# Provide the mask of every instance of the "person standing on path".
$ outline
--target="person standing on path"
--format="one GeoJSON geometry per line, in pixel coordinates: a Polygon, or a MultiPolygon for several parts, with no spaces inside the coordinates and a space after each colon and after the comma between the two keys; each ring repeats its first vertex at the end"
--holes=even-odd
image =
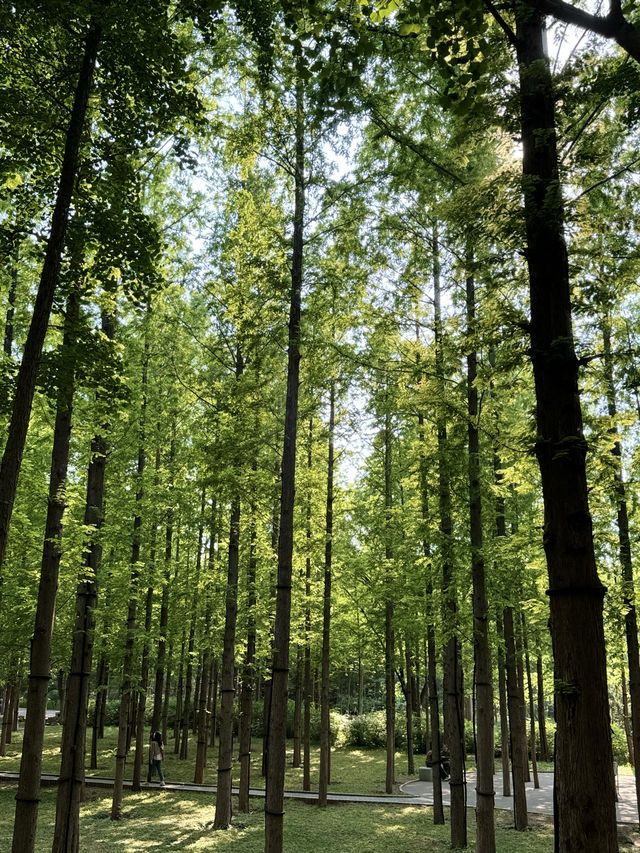
{"type": "Polygon", "coordinates": [[[152,735],[149,747],[149,761],[153,766],[160,780],[160,784],[163,788],[165,784],[162,768],[162,761],[164,756],[163,749],[162,736],[160,732],[156,731],[152,735]]]}

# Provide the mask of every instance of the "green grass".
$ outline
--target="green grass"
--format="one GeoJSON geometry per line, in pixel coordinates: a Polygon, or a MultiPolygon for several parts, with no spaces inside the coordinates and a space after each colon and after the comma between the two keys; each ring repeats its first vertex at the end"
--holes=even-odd
{"type": "MultiPolygon", "coordinates": [[[[332,782],[329,791],[339,793],[385,794],[386,754],[384,749],[364,750],[338,748],[332,750],[331,767],[332,782]]],[[[165,749],[164,773],[166,781],[192,783],[194,770],[196,742],[194,737],[189,742],[189,759],[181,761],[173,752],[172,739],[165,749]]],[[[117,735],[117,729],[112,727],[105,730],[105,738],[99,742],[98,767],[96,771],[87,771],[87,775],[92,775],[110,778],[114,776],[117,735]]],[[[42,773],[58,775],[60,767],[60,755],[59,751],[61,728],[52,726],[45,729],[42,773]]],[[[7,746],[7,756],[0,758],[0,771],[19,771],[22,733],[13,734],[13,743],[7,746]]],[[[252,747],[252,761],[251,786],[257,788],[264,787],[264,781],[260,774],[262,741],[254,740],[252,747]]],[[[292,744],[289,743],[285,787],[289,790],[302,790],[302,768],[292,768],[292,744]]],[[[216,785],[217,746],[209,749],[207,766],[204,775],[204,785],[216,785]]],[[[396,756],[396,788],[410,777],[406,773],[406,756],[398,752],[396,756]]],[[[316,791],[319,769],[319,747],[311,747],[311,787],[316,791]]],[[[131,779],[133,763],[133,751],[127,761],[125,778],[131,779]]],[[[236,759],[233,769],[233,780],[236,785],[239,780],[239,765],[236,759]]],[[[420,757],[416,755],[416,767],[420,762],[420,757]]],[[[143,762],[147,761],[146,747],[143,762]]],[[[146,776],[146,764],[143,771],[146,776]]]]}
{"type": "MultiPolygon", "coordinates": [[[[81,850],[135,853],[146,851],[215,851],[219,853],[259,853],[264,850],[264,816],[261,800],[253,800],[251,814],[235,814],[232,828],[226,831],[213,832],[214,798],[206,794],[148,791],[137,794],[126,792],[124,804],[125,818],[119,822],[110,821],[110,798],[107,794],[88,789],[89,800],[81,808],[81,850]]],[[[323,809],[303,803],[287,802],[284,829],[284,853],[419,853],[444,853],[449,850],[449,825],[433,827],[431,809],[427,807],[403,806],[338,805],[323,809]]],[[[551,853],[553,846],[551,822],[537,820],[532,831],[520,833],[506,827],[504,814],[497,812],[497,850],[501,853],[551,853]]],[[[55,789],[44,789],[40,806],[36,852],[44,853],[50,849],[55,813],[55,789]]],[[[0,850],[9,849],[13,822],[15,788],[0,784],[0,850]]],[[[475,850],[475,830],[473,812],[469,810],[469,850],[475,850]]]]}

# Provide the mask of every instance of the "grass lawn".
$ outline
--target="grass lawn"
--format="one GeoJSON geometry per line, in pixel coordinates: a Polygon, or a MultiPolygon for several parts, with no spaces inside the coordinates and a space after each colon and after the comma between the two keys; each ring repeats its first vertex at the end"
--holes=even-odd
{"type": "MultiPolygon", "coordinates": [[[[152,850],[163,851],[215,851],[221,853],[261,853],[264,849],[264,817],[262,800],[252,800],[252,812],[247,815],[236,814],[231,830],[213,832],[214,799],[211,795],[154,790],[137,794],[125,792],[125,818],[119,822],[110,821],[110,797],[103,792],[88,789],[88,798],[81,809],[81,850],[133,853],[152,850]]],[[[411,806],[335,805],[323,810],[305,803],[286,802],[284,849],[287,853],[421,853],[444,853],[449,850],[449,826],[433,827],[431,808],[411,806]]],[[[497,850],[501,853],[552,853],[553,837],[551,822],[537,820],[532,831],[519,834],[506,826],[505,813],[497,813],[497,850]]],[[[37,853],[50,851],[55,813],[55,789],[47,788],[42,790],[36,847],[37,853]]],[[[13,819],[15,787],[0,784],[0,850],[10,849],[13,819]]],[[[475,850],[475,830],[472,810],[469,810],[469,850],[475,850]]]]}
{"type": "MultiPolygon", "coordinates": [[[[366,750],[339,748],[332,751],[331,764],[332,781],[329,791],[337,793],[385,794],[386,754],[384,749],[366,750]]],[[[189,744],[189,759],[181,761],[173,752],[173,740],[165,749],[164,774],[167,781],[193,783],[196,741],[193,737],[189,744]]],[[[114,774],[117,737],[117,729],[112,727],[105,730],[105,738],[99,742],[98,767],[96,771],[87,771],[88,775],[112,778],[114,774]]],[[[43,751],[43,773],[58,775],[60,767],[60,749],[61,727],[52,726],[45,729],[45,743],[43,751]]],[[[0,771],[19,771],[22,733],[13,733],[13,743],[7,746],[7,756],[0,758],[0,771]]],[[[291,768],[292,752],[292,743],[289,744],[285,785],[288,790],[302,790],[302,768],[291,768]]],[[[254,740],[252,747],[252,787],[264,787],[264,780],[260,775],[262,741],[254,740]]],[[[204,775],[204,785],[216,784],[217,746],[209,749],[207,766],[204,775]]],[[[396,788],[410,777],[406,773],[406,755],[398,752],[396,756],[396,788]]],[[[319,747],[311,747],[311,787],[316,791],[319,769],[319,747]]],[[[125,778],[131,779],[133,761],[133,751],[127,761],[125,778]]],[[[235,760],[233,770],[234,785],[239,783],[239,763],[235,760]]],[[[420,757],[416,755],[416,767],[420,762],[420,757]]],[[[147,761],[146,748],[143,762],[147,761]]],[[[146,778],[146,764],[143,771],[146,778]]]]}

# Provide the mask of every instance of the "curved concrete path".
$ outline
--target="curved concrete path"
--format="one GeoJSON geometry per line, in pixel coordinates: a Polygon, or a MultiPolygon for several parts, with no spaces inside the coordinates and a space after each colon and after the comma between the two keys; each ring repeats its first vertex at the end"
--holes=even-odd
{"type": "MultiPolygon", "coordinates": [[[[528,812],[553,816],[553,772],[539,772],[540,789],[535,790],[532,782],[526,784],[526,791],[528,812]]],[[[618,797],[617,810],[617,819],[619,824],[638,824],[638,816],[634,777],[618,775],[617,780],[618,797]]],[[[402,784],[399,789],[422,803],[433,804],[432,783],[416,780],[402,784]]],[[[494,775],[495,807],[511,811],[513,810],[513,797],[502,797],[502,774],[494,775]]],[[[467,805],[473,808],[476,804],[476,771],[468,771],[467,776],[467,805]]],[[[443,801],[445,805],[450,805],[450,791],[448,783],[443,782],[443,801]]]]}

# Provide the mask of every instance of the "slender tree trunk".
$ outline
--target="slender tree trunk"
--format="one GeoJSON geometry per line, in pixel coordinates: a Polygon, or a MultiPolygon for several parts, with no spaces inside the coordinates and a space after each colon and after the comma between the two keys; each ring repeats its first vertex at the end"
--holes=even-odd
{"type": "MultiPolygon", "coordinates": [[[[527,713],[526,708],[524,677],[523,650],[521,624],[519,618],[514,626],[515,636],[516,662],[517,680],[521,706],[521,717],[523,724],[521,735],[523,742],[523,751],[525,758],[525,782],[531,782],[531,775],[529,765],[529,747],[526,726],[527,713]]],[[[513,531],[516,532],[516,526],[513,531]]]]}
{"type": "MultiPolygon", "coordinates": [[[[254,499],[250,506],[250,542],[246,581],[247,589],[247,644],[243,666],[242,687],[240,703],[239,745],[240,777],[238,805],[239,812],[249,813],[249,800],[251,761],[251,735],[252,711],[255,677],[256,627],[256,608],[257,598],[256,593],[257,547],[257,507],[254,499]]],[[[255,475],[258,469],[257,462],[254,458],[252,469],[255,475]]],[[[298,671],[300,670],[300,656],[299,654],[298,671]]],[[[299,736],[298,738],[298,760],[299,758],[299,736]]]]}
{"type": "Polygon", "coordinates": [[[512,765],[514,802],[514,822],[516,830],[525,830],[528,825],[528,820],[525,781],[525,766],[527,762],[525,750],[525,743],[522,737],[522,731],[525,727],[525,722],[522,715],[523,710],[518,681],[516,661],[516,650],[512,607],[506,607],[503,614],[506,660],[507,687],[510,734],[511,732],[510,746],[512,765]]]}
{"type": "Polygon", "coordinates": [[[215,742],[217,731],[218,719],[217,712],[219,688],[219,663],[217,659],[213,663],[213,678],[212,701],[212,712],[211,727],[210,746],[215,748],[215,742]]]}
{"type": "MultiPolygon", "coordinates": [[[[211,624],[213,604],[210,588],[207,588],[206,593],[204,638],[205,643],[198,711],[198,726],[196,758],[194,774],[194,784],[202,784],[206,760],[208,737],[211,669],[211,624]]],[[[208,577],[215,577],[215,560],[216,550],[215,546],[217,533],[216,526],[216,499],[212,503],[212,516],[209,545],[208,577]]]]}
{"type": "Polygon", "coordinates": [[[587,447],[583,435],[578,382],[578,364],[573,343],[568,259],[563,233],[564,214],[558,172],[552,80],[544,50],[542,15],[518,3],[516,7],[517,51],[519,68],[523,163],[523,185],[531,309],[531,351],[537,403],[537,453],[541,474],[545,512],[545,549],[549,576],[550,620],[555,671],[555,696],[556,722],[554,791],[555,851],[581,850],[585,853],[611,853],[618,850],[615,805],[615,791],[606,670],[606,655],[602,614],[604,590],[597,573],[588,498],[585,461],[587,447]]]}
{"type": "MultiPolygon", "coordinates": [[[[147,378],[149,357],[149,346],[146,340],[143,360],[142,383],[142,399],[137,471],[136,514],[134,518],[131,559],[130,591],[127,617],[126,640],[121,689],[115,773],[111,813],[111,820],[119,820],[123,818],[122,809],[123,787],[129,735],[130,714],[135,695],[133,688],[133,664],[137,610],[137,605],[142,523],[141,509],[143,496],[143,476],[146,462],[145,447],[147,378]]],[[[146,311],[150,312],[149,305],[146,311]]]]}
{"type": "Polygon", "coordinates": [[[325,524],[325,551],[324,574],[322,656],[321,673],[321,710],[320,733],[320,760],[318,805],[326,808],[330,769],[331,734],[330,729],[329,685],[330,677],[330,637],[331,615],[332,571],[334,465],[335,399],[335,381],[331,380],[330,395],[327,482],[327,490],[325,524]]]}
{"type": "Polygon", "coordinates": [[[620,664],[621,686],[623,713],[623,722],[627,746],[627,750],[630,764],[634,767],[634,757],[633,742],[630,721],[628,695],[625,669],[623,659],[620,664]]]}
{"type": "Polygon", "coordinates": [[[180,760],[188,760],[188,744],[191,709],[191,700],[193,677],[193,663],[196,625],[198,616],[197,604],[200,592],[200,578],[202,562],[202,554],[204,530],[204,519],[205,491],[203,486],[201,505],[196,561],[196,574],[192,597],[192,610],[187,659],[186,684],[181,724],[182,728],[182,734],[180,750],[180,760]]]}
{"type": "Polygon", "coordinates": [[[62,349],[57,378],[58,387],[47,511],[34,630],[31,642],[29,684],[16,807],[12,851],[16,853],[31,853],[35,848],[35,836],[37,823],[48,684],[50,679],[50,656],[59,568],[61,555],[62,521],[64,511],[75,377],[77,339],[80,316],[80,294],[74,286],[67,299],[62,349]]]}
{"type": "Polygon", "coordinates": [[[542,656],[538,651],[536,664],[537,674],[537,693],[538,715],[538,723],[540,744],[541,760],[546,761],[550,760],[549,750],[546,732],[546,714],[545,709],[544,686],[542,656]]]}
{"type": "Polygon", "coordinates": [[[387,794],[392,793],[395,779],[395,673],[394,658],[395,658],[393,577],[393,551],[391,541],[391,520],[392,498],[391,473],[391,418],[388,409],[385,413],[384,438],[384,489],[385,511],[385,653],[385,707],[386,729],[386,767],[385,790],[387,794]]]}
{"type": "Polygon", "coordinates": [[[296,768],[300,767],[302,763],[301,754],[301,746],[303,687],[303,663],[304,659],[302,646],[298,643],[296,658],[295,693],[294,718],[293,754],[292,763],[292,767],[296,768]]]}
{"type": "MultiPolygon", "coordinates": [[[[151,629],[153,604],[153,588],[150,584],[147,590],[145,609],[145,636],[143,642],[140,688],[138,693],[135,735],[135,748],[132,781],[132,790],[136,792],[141,790],[141,777],[145,747],[144,726],[147,694],[149,683],[149,637],[151,629]]],[[[150,768],[147,774],[147,781],[151,781],[150,768]]],[[[149,563],[153,566],[154,561],[152,556],[149,563]]]]}
{"type": "Polygon", "coordinates": [[[479,415],[477,383],[475,284],[473,276],[468,272],[466,283],[467,330],[470,344],[467,357],[468,436],[469,462],[468,472],[469,490],[470,534],[473,593],[473,622],[476,701],[474,708],[477,725],[476,749],[477,771],[477,804],[476,809],[477,853],[495,853],[494,799],[495,795],[493,784],[494,758],[494,714],[491,653],[489,641],[488,608],[483,544],[482,506],[480,479],[479,415]]]}
{"type": "Polygon", "coordinates": [[[237,495],[232,502],[230,525],[228,567],[225,612],[225,625],[223,649],[220,718],[219,729],[219,754],[218,763],[216,809],[213,828],[224,829],[230,825],[232,817],[232,769],[233,709],[235,693],[234,677],[235,659],[235,635],[237,615],[237,598],[239,547],[240,501],[237,495]]]}
{"type": "MultiPolygon", "coordinates": [[[[626,609],[625,618],[625,629],[629,675],[633,750],[629,751],[631,756],[640,755],[640,653],[638,639],[638,626],[634,582],[626,489],[622,467],[622,444],[615,421],[617,417],[617,410],[612,358],[610,320],[605,316],[601,321],[601,329],[603,337],[604,367],[608,412],[613,424],[611,431],[614,442],[612,450],[615,467],[613,486],[616,501],[619,554],[623,583],[623,598],[626,609]]],[[[640,810],[640,762],[634,762],[636,793],[636,803],[640,810]]]]}
{"type": "Polygon", "coordinates": [[[0,735],[0,756],[4,757],[6,754],[6,747],[7,743],[11,743],[11,731],[13,719],[14,692],[14,684],[8,683],[6,691],[6,698],[3,710],[3,718],[2,727],[0,735]]]}
{"type": "MultiPolygon", "coordinates": [[[[79,808],[82,799],[85,775],[84,764],[90,677],[92,666],[97,586],[102,559],[102,547],[100,535],[103,519],[104,491],[107,451],[107,444],[104,436],[109,426],[105,424],[102,431],[93,438],[91,444],[91,457],[88,470],[84,522],[85,530],[90,531],[84,553],[84,570],[78,584],[76,596],[76,612],[70,670],[68,679],[65,721],[62,736],[62,754],[56,805],[56,817],[52,853],[76,853],[79,849],[79,808]]],[[[97,768],[97,737],[100,726],[98,717],[102,708],[100,688],[104,685],[105,695],[108,670],[103,657],[98,668],[91,756],[91,769],[97,768]]],[[[115,333],[112,316],[102,313],[102,331],[111,340],[115,333]]]]}
{"type": "Polygon", "coordinates": [[[176,707],[174,723],[174,754],[179,755],[180,751],[180,740],[183,700],[183,677],[186,636],[185,627],[183,624],[178,681],[176,691],[176,707]]]}
{"type": "Polygon", "coordinates": [[[534,784],[534,789],[540,789],[540,784],[538,774],[536,749],[534,701],[530,661],[525,616],[521,612],[521,622],[523,642],[525,658],[525,666],[527,681],[527,685],[529,700],[530,732],[530,738],[531,760],[534,784]]]}
{"type": "MultiPolygon", "coordinates": [[[[311,791],[310,760],[310,729],[312,694],[313,688],[311,670],[311,580],[312,576],[311,553],[311,541],[312,537],[311,520],[311,488],[309,488],[306,510],[306,531],[307,551],[305,563],[305,633],[303,698],[304,702],[303,713],[303,791],[311,791]]],[[[307,469],[310,474],[312,467],[313,418],[310,418],[309,423],[307,449],[307,469]]]]}
{"type": "MultiPolygon", "coordinates": [[[[227,828],[231,823],[232,815],[232,792],[233,714],[235,691],[235,640],[237,616],[237,598],[238,588],[240,520],[241,514],[240,497],[237,491],[232,500],[229,534],[228,569],[225,606],[225,623],[223,643],[220,720],[219,727],[219,757],[218,761],[216,810],[214,820],[214,828],[219,829],[227,828]]],[[[235,378],[238,383],[244,371],[244,363],[239,345],[236,354],[235,378]]],[[[237,458],[235,467],[239,472],[240,464],[237,458]]]]}
{"type": "Polygon", "coordinates": [[[510,750],[510,741],[507,702],[506,679],[503,624],[500,614],[496,616],[498,640],[498,667],[499,689],[499,704],[501,739],[502,794],[503,797],[511,797],[510,768],[509,760],[510,750]]]}
{"type": "Polygon", "coordinates": [[[90,761],[90,769],[94,770],[97,769],[97,749],[100,725],[102,702],[102,689],[105,679],[105,659],[101,658],[98,665],[96,673],[96,689],[93,718],[90,761]]]}
{"type": "MultiPolygon", "coordinates": [[[[464,773],[464,726],[462,696],[460,692],[461,654],[457,632],[457,595],[455,587],[451,549],[452,525],[450,486],[446,458],[448,445],[446,415],[442,406],[438,412],[438,487],[440,522],[440,530],[442,541],[442,580],[444,604],[443,616],[447,637],[444,656],[443,701],[445,736],[450,751],[451,825],[451,844],[453,848],[465,847],[467,843],[465,782],[464,773]]],[[[445,400],[444,373],[442,346],[441,292],[438,231],[434,224],[433,235],[434,323],[436,354],[436,371],[441,399],[445,400]]]]}
{"type": "Polygon", "coordinates": [[[284,784],[286,757],[286,723],[288,676],[294,512],[296,447],[299,379],[301,293],[303,273],[303,242],[305,197],[304,154],[304,95],[302,46],[296,48],[295,182],[295,191],[291,278],[287,382],[284,439],[282,462],[282,485],[278,551],[278,570],[274,640],[275,648],[267,745],[267,766],[265,816],[265,853],[282,853],[283,842],[284,784]]]}
{"type": "MultiPolygon", "coordinates": [[[[164,572],[160,613],[158,649],[156,664],[154,691],[154,701],[151,726],[152,733],[159,730],[162,716],[162,707],[168,623],[169,589],[172,551],[173,543],[173,508],[169,507],[167,511],[165,534],[165,549],[164,572]]],[[[172,424],[172,432],[170,445],[169,466],[170,477],[169,492],[173,489],[173,474],[175,455],[175,420],[172,424]]]]}
{"type": "Polygon", "coordinates": [[[409,638],[405,636],[405,659],[406,681],[405,697],[406,713],[407,755],[408,775],[415,775],[414,751],[413,718],[414,709],[413,700],[413,680],[409,638]]]}
{"type": "MultiPolygon", "coordinates": [[[[423,554],[427,563],[427,576],[426,587],[427,607],[431,606],[431,612],[427,614],[427,662],[428,718],[431,731],[430,736],[433,772],[433,820],[435,825],[444,825],[444,817],[441,776],[439,771],[442,752],[441,747],[439,698],[438,694],[435,629],[435,609],[433,605],[433,588],[431,556],[431,548],[428,536],[429,513],[428,508],[429,482],[425,447],[424,418],[423,412],[419,412],[418,417],[420,448],[420,460],[419,471],[422,527],[422,544],[423,554]]],[[[429,737],[425,743],[428,751],[429,737]]]]}
{"type": "Polygon", "coordinates": [[[163,744],[167,744],[168,718],[169,704],[171,693],[172,660],[173,648],[170,642],[168,652],[165,676],[164,695],[162,707],[161,722],[161,731],[163,744]]]}
{"type": "MultiPolygon", "coordinates": [[[[92,19],[84,43],[84,51],[65,140],[65,146],[56,197],[40,280],[20,367],[17,376],[10,423],[0,466],[0,588],[12,513],[34,394],[38,369],[58,280],[62,254],[64,246],[88,103],[101,33],[100,25],[92,19]]],[[[24,835],[24,852],[33,848],[32,836],[35,829],[24,835]]],[[[31,808],[33,815],[37,815],[37,802],[31,808]]]]}

